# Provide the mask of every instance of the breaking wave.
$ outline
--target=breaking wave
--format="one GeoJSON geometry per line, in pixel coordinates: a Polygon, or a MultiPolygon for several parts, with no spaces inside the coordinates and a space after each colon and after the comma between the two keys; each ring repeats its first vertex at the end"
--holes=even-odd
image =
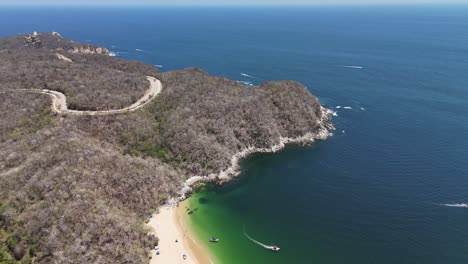
{"type": "Polygon", "coordinates": [[[330,109],[326,109],[326,111],[329,115],[330,114],[334,116],[338,116],[337,112],[330,109]]]}
{"type": "Polygon", "coordinates": [[[248,86],[254,86],[251,82],[245,81],[238,81],[238,82],[248,86]]]}

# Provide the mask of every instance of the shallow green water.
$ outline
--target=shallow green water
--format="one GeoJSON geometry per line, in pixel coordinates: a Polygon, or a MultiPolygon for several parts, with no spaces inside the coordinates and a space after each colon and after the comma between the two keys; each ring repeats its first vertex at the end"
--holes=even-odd
{"type": "Polygon", "coordinates": [[[374,263],[383,264],[406,263],[411,264],[468,263],[468,211],[458,204],[468,202],[468,92],[466,85],[468,81],[468,13],[466,8],[387,8],[318,9],[290,10],[286,12],[255,10],[235,12],[218,17],[219,31],[205,30],[196,47],[214,47],[208,51],[218,55],[201,57],[208,58],[204,65],[231,78],[244,78],[243,72],[258,78],[247,78],[255,84],[272,79],[290,79],[302,81],[326,106],[339,112],[332,120],[337,129],[334,136],[324,142],[305,147],[291,146],[276,154],[254,155],[242,163],[243,172],[239,179],[228,185],[198,192],[189,200],[196,209],[190,219],[204,242],[211,236],[220,237],[221,243],[207,245],[225,263],[296,263],[353,264],[374,263]],[[243,234],[243,225],[252,237],[266,244],[275,243],[282,247],[278,253],[267,250],[248,240],[243,234]]]}
{"type": "MultiPolygon", "coordinates": [[[[314,237],[312,233],[321,233],[319,226],[308,225],[306,229],[301,228],[311,219],[292,219],[291,209],[301,204],[290,204],[287,197],[295,194],[291,192],[287,195],[281,192],[281,184],[277,180],[267,178],[274,174],[281,177],[281,169],[275,170],[274,164],[281,166],[281,162],[306,150],[310,150],[317,146],[303,148],[296,146],[291,146],[278,155],[272,154],[257,154],[253,155],[243,162],[244,173],[233,182],[223,186],[210,185],[190,197],[188,203],[192,212],[189,217],[191,226],[199,239],[222,263],[232,264],[243,263],[303,263],[308,254],[315,254],[315,260],[320,260],[320,257],[327,249],[321,245],[318,237],[314,237]],[[273,252],[249,240],[244,234],[244,230],[254,239],[266,245],[277,245],[281,247],[280,252],[273,252]],[[210,243],[209,238],[213,236],[220,238],[220,243],[210,243]],[[278,186],[269,189],[268,183],[278,186]]],[[[287,181],[287,175],[283,175],[283,179],[287,181]]],[[[331,260],[329,255],[326,260],[331,260]]]]}

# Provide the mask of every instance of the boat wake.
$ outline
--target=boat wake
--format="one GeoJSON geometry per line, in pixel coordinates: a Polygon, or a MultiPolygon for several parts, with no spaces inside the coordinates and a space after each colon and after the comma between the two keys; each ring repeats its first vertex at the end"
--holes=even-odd
{"type": "Polygon", "coordinates": [[[240,73],[240,75],[243,75],[241,76],[252,78],[257,78],[253,76],[245,73],[240,73]]]}
{"type": "Polygon", "coordinates": [[[341,65],[338,67],[346,68],[359,69],[363,69],[363,68],[362,66],[348,65],[341,65]]]}
{"type": "Polygon", "coordinates": [[[140,49],[135,49],[135,51],[140,52],[146,52],[144,50],[140,49]]]}
{"type": "Polygon", "coordinates": [[[154,64],[154,66],[158,68],[162,68],[164,66],[162,65],[154,64]]]}
{"type": "Polygon", "coordinates": [[[351,106],[338,106],[334,107],[337,109],[342,109],[340,108],[349,110],[353,109],[351,106]]]}
{"type": "Polygon", "coordinates": [[[451,207],[455,207],[468,208],[468,204],[466,203],[457,203],[453,204],[441,204],[444,206],[451,207]]]}
{"type": "Polygon", "coordinates": [[[251,237],[246,233],[245,229],[245,227],[243,232],[246,237],[253,242],[262,247],[266,249],[273,250],[274,248],[273,246],[267,245],[260,242],[256,240],[251,237]]]}

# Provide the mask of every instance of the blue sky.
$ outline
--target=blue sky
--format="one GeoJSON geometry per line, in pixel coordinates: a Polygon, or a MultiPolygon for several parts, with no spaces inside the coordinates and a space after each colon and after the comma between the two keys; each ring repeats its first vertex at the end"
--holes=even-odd
{"type": "Polygon", "coordinates": [[[0,5],[82,5],[352,5],[401,4],[468,4],[468,0],[0,0],[0,5]]]}

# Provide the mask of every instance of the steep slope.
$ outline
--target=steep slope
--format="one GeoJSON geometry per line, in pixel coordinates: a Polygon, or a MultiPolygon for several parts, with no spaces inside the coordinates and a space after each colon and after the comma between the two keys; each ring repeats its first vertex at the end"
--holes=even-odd
{"type": "Polygon", "coordinates": [[[36,34],[40,42],[30,40],[31,36],[0,38],[0,161],[0,255],[29,263],[34,259],[34,263],[144,263],[148,261],[148,253],[157,241],[143,225],[149,215],[170,198],[179,197],[187,188],[187,180],[198,174],[197,180],[221,181],[235,174],[235,170],[229,170],[233,165],[233,157],[241,158],[240,153],[265,149],[284,143],[286,138],[295,138],[306,144],[315,138],[326,139],[329,115],[314,96],[301,84],[293,81],[268,82],[256,87],[249,87],[232,80],[213,76],[197,68],[160,73],[145,64],[116,59],[107,55],[106,49],[91,45],[84,45],[67,40],[56,34],[36,34]],[[50,95],[20,92],[21,89],[46,89],[58,91],[66,95],[69,109],[82,110],[107,110],[129,106],[143,96],[148,87],[146,75],[160,79],[163,87],[158,96],[142,107],[134,111],[104,115],[66,115],[52,111],[50,95]]]}

